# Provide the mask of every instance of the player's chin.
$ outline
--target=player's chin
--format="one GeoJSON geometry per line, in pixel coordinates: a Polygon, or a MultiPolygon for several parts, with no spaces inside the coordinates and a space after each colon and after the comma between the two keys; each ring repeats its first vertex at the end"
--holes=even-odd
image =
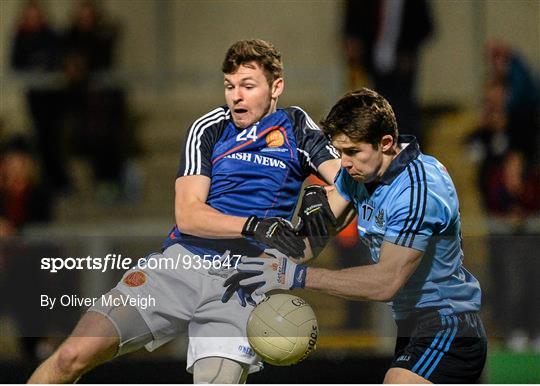
{"type": "Polygon", "coordinates": [[[238,129],[244,129],[250,126],[248,125],[250,124],[241,121],[235,120],[233,120],[235,125],[238,129]]]}
{"type": "Polygon", "coordinates": [[[252,125],[252,124],[256,122],[244,116],[240,116],[233,114],[233,121],[236,127],[242,129],[244,129],[252,125]]]}
{"type": "Polygon", "coordinates": [[[350,176],[356,181],[359,182],[365,182],[366,178],[366,176],[362,174],[355,173],[351,173],[349,172],[350,176]]]}

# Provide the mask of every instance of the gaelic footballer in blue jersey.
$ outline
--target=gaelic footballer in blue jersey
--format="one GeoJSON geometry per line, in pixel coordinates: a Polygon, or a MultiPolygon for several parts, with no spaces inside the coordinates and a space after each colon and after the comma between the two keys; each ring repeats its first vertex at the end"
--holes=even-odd
{"type": "Polygon", "coordinates": [[[303,257],[305,245],[290,223],[305,178],[313,172],[331,184],[339,170],[338,154],[319,128],[303,110],[297,107],[278,109],[277,102],[284,89],[283,70],[280,53],[269,43],[261,40],[248,40],[234,43],[227,52],[223,66],[226,105],[215,108],[194,121],[187,133],[180,157],[180,164],[175,185],[175,212],[176,224],[165,241],[162,252],[149,255],[144,261],[158,267],[160,261],[175,261],[181,255],[181,267],[173,269],[130,270],[110,293],[114,296],[154,296],[157,305],[144,310],[131,307],[93,307],[85,314],[73,333],[52,356],[37,369],[29,381],[43,383],[72,382],[89,369],[114,357],[144,347],[151,351],[181,334],[189,333],[187,360],[188,371],[193,372],[195,383],[244,383],[249,372],[259,370],[261,361],[248,344],[245,329],[252,306],[239,290],[238,302],[224,304],[220,300],[225,279],[216,265],[216,257],[235,255],[259,256],[267,247],[295,257],[303,257]]]}
{"type": "Polygon", "coordinates": [[[336,189],[320,197],[322,202],[326,200],[337,218],[350,202],[356,207],[359,235],[369,246],[374,264],[338,270],[332,270],[307,267],[284,256],[276,255],[278,269],[271,268],[277,264],[275,259],[243,258],[238,267],[239,273],[226,281],[225,301],[238,287],[259,295],[274,289],[306,288],[352,299],[389,302],[398,328],[394,360],[384,379],[385,383],[473,383],[479,378],[486,358],[487,342],[483,326],[478,314],[481,302],[481,288],[475,277],[464,268],[460,234],[461,230],[458,199],[454,185],[444,166],[434,158],[421,153],[416,138],[409,136],[399,136],[395,117],[390,104],[381,96],[367,88],[346,95],[333,107],[322,126],[341,156],[341,169],[335,181],[336,189]],[[278,280],[276,272],[286,272],[284,280],[278,280]]]}

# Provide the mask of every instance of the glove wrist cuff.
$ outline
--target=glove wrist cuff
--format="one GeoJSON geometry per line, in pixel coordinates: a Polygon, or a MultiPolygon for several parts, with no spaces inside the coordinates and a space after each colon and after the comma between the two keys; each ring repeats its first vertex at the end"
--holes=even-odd
{"type": "Polygon", "coordinates": [[[241,234],[244,236],[253,236],[255,233],[255,231],[259,222],[259,218],[255,215],[250,215],[244,224],[241,234]]]}
{"type": "Polygon", "coordinates": [[[307,266],[302,264],[298,264],[295,268],[292,286],[291,287],[290,289],[295,289],[299,288],[302,289],[306,286],[305,285],[307,270],[307,266]]]}
{"type": "Polygon", "coordinates": [[[315,184],[311,184],[313,185],[308,185],[304,190],[304,194],[309,191],[313,191],[321,193],[325,195],[326,197],[327,193],[326,190],[323,186],[315,184]]]}

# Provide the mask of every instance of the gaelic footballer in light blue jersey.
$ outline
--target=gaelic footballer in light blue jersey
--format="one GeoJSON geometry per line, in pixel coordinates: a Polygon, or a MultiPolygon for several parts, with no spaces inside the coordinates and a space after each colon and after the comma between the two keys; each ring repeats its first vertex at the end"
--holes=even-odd
{"type": "Polygon", "coordinates": [[[405,319],[413,312],[427,308],[437,308],[442,315],[447,315],[480,310],[481,292],[479,282],[462,266],[463,254],[460,235],[461,231],[458,197],[453,183],[444,166],[434,158],[421,153],[416,139],[411,136],[401,136],[398,143],[401,150],[376,185],[365,185],[353,179],[346,169],[341,169],[335,184],[338,192],[345,199],[353,203],[358,214],[358,234],[368,246],[374,263],[379,263],[381,246],[384,241],[423,252],[419,265],[406,283],[393,298],[391,303],[395,319],[405,319]]]}
{"type": "Polygon", "coordinates": [[[224,302],[239,288],[249,295],[259,296],[274,289],[306,288],[352,299],[387,302],[391,304],[398,329],[394,360],[384,379],[384,383],[473,383],[478,380],[486,359],[487,341],[481,320],[478,315],[481,302],[480,284],[463,266],[463,253],[461,248],[459,204],[455,188],[444,166],[434,158],[421,153],[415,137],[399,136],[394,111],[383,97],[368,88],[346,94],[332,109],[321,126],[341,155],[341,169],[335,180],[335,189],[325,193],[312,187],[304,191],[303,202],[309,201],[309,212],[319,212],[320,216],[306,217],[299,235],[312,240],[315,232],[323,235],[329,233],[319,225],[321,218],[330,219],[326,223],[331,229],[332,219],[339,218],[351,204],[357,211],[359,236],[370,248],[373,264],[337,270],[308,267],[280,254],[275,254],[275,259],[243,258],[237,268],[239,272],[225,282],[224,302]]]}

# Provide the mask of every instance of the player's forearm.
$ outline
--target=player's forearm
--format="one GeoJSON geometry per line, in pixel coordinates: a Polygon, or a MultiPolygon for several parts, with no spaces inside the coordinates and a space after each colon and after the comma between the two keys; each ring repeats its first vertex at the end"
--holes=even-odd
{"type": "Polygon", "coordinates": [[[339,193],[336,188],[332,188],[327,194],[328,202],[332,211],[334,215],[338,220],[338,227],[344,227],[342,223],[346,221],[349,222],[353,218],[355,212],[349,201],[345,200],[339,193]]]}
{"type": "Polygon", "coordinates": [[[377,264],[365,266],[356,267],[339,270],[332,270],[308,267],[305,288],[324,292],[336,296],[357,300],[386,301],[391,300],[397,291],[394,278],[389,274],[385,272],[377,264]]]}
{"type": "Polygon", "coordinates": [[[244,224],[247,218],[226,215],[203,203],[192,203],[181,208],[176,208],[176,223],[181,232],[195,236],[209,238],[238,238],[243,237],[241,234],[244,224]]]}

